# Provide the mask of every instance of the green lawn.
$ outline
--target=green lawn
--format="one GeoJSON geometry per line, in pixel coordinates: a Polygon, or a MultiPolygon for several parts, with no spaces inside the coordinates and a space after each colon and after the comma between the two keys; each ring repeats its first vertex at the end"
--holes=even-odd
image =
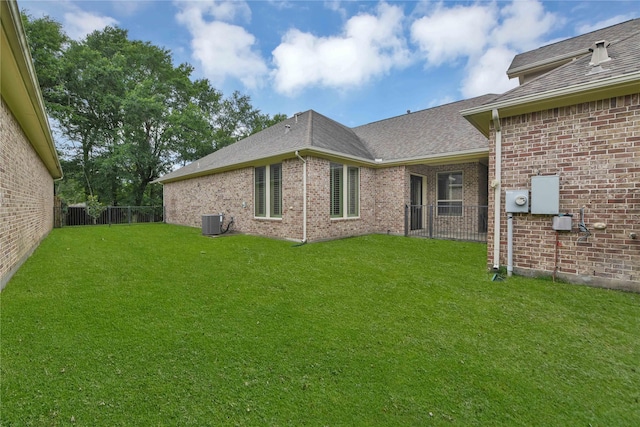
{"type": "Polygon", "coordinates": [[[625,426],[640,425],[640,295],[517,277],[493,283],[485,268],[486,246],[482,244],[427,240],[378,235],[296,246],[289,242],[239,235],[217,238],[202,237],[198,229],[157,224],[133,226],[67,228],[54,230],[1,293],[1,396],[0,419],[2,426],[46,425],[117,426],[249,425],[256,426],[403,426],[448,425],[625,426]]]}

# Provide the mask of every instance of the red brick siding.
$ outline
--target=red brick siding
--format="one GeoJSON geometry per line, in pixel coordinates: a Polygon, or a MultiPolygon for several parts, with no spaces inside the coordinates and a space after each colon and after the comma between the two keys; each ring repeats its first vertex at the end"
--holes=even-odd
{"type": "Polygon", "coordinates": [[[5,103],[1,100],[0,105],[0,273],[0,288],[6,284],[10,277],[38,245],[41,240],[50,232],[53,226],[53,181],[48,171],[24,134],[21,128],[5,103]]]}
{"type": "MultiPolygon", "coordinates": [[[[200,227],[202,214],[224,213],[227,220],[233,215],[236,230],[246,233],[296,240],[303,239],[303,164],[298,158],[283,161],[283,219],[267,219],[253,218],[253,167],[171,183],[164,184],[164,197],[167,222],[200,227]]],[[[330,160],[314,157],[306,157],[307,164],[307,240],[314,241],[373,233],[404,234],[404,207],[409,201],[409,168],[402,166],[377,169],[360,166],[360,215],[356,218],[337,219],[330,216],[330,160]]],[[[477,181],[486,182],[486,167],[478,164],[465,164],[443,167],[432,167],[412,168],[429,174],[428,182],[435,186],[437,170],[465,170],[465,204],[478,204],[477,181]]]]}
{"type": "Polygon", "coordinates": [[[404,232],[404,206],[410,201],[410,188],[409,175],[406,167],[402,166],[393,167],[376,170],[376,177],[374,185],[376,196],[376,232],[402,235],[404,232]]]}
{"type": "MultiPolygon", "coordinates": [[[[640,233],[640,94],[608,99],[501,119],[502,131],[502,156],[501,255],[500,264],[506,264],[506,215],[504,211],[504,190],[531,188],[531,176],[539,175],[560,175],[560,211],[574,214],[574,232],[559,234],[558,276],[570,281],[612,287],[640,289],[640,239],[630,239],[630,233],[640,233]],[[577,225],[581,206],[585,208],[585,221],[592,234],[586,241],[578,241],[577,225]],[[595,230],[593,226],[598,222],[606,223],[606,230],[595,230]]],[[[551,215],[514,214],[514,269],[516,273],[531,274],[553,274],[555,267],[555,233],[551,228],[551,215]]],[[[490,265],[493,259],[493,210],[490,214],[488,252],[490,265]]],[[[490,181],[494,177],[495,163],[495,134],[492,130],[491,145],[490,181]]],[[[494,203],[493,191],[490,191],[490,203],[494,203]]]]}

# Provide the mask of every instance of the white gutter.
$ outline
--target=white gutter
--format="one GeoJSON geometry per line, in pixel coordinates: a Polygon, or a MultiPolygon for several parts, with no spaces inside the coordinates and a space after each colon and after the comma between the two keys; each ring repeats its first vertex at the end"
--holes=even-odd
{"type": "Polygon", "coordinates": [[[631,86],[637,83],[640,78],[640,70],[636,72],[593,81],[549,90],[544,92],[539,92],[524,96],[517,96],[517,97],[463,110],[460,113],[465,117],[488,111],[489,108],[503,110],[514,107],[518,107],[527,104],[546,101],[556,98],[564,98],[570,95],[574,95],[578,96],[585,92],[612,90],[619,86],[631,86]]]}
{"type": "Polygon", "coordinates": [[[492,109],[492,117],[496,133],[495,156],[495,172],[494,179],[491,183],[491,186],[494,190],[494,243],[493,266],[494,269],[499,269],[500,257],[500,217],[501,195],[501,187],[500,183],[501,177],[501,147],[502,143],[501,139],[501,127],[498,109],[492,109]]]}
{"type": "Polygon", "coordinates": [[[300,156],[299,151],[295,150],[295,154],[303,163],[303,236],[302,243],[306,243],[307,239],[307,163],[305,159],[300,156]]]}

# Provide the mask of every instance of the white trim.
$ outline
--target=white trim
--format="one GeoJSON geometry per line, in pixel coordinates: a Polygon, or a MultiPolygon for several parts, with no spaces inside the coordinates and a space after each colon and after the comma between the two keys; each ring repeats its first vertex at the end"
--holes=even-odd
{"type": "Polygon", "coordinates": [[[544,92],[540,92],[523,96],[516,98],[483,105],[459,111],[465,117],[481,113],[489,113],[493,110],[499,109],[502,110],[509,108],[542,101],[549,101],[556,98],[560,98],[600,89],[608,89],[612,87],[640,81],[640,71],[620,76],[589,82],[571,86],[554,89],[544,92]]]}
{"type": "MultiPolygon", "coordinates": [[[[448,171],[436,172],[436,216],[453,217],[463,217],[462,207],[464,204],[464,181],[465,175],[463,170],[452,170],[448,171]],[[441,200],[439,197],[439,175],[446,174],[450,175],[459,173],[462,177],[462,183],[460,184],[462,192],[462,196],[461,199],[442,199],[443,202],[461,202],[461,211],[460,215],[440,215],[439,204],[441,200]]],[[[448,193],[450,193],[450,188],[451,184],[449,184],[448,193]]]]}
{"type": "Polygon", "coordinates": [[[492,118],[496,132],[495,165],[495,177],[490,186],[494,189],[494,238],[493,269],[499,269],[500,255],[500,216],[501,194],[501,183],[502,143],[501,124],[498,109],[492,109],[492,118]]]}
{"type": "Polygon", "coordinates": [[[167,175],[154,180],[153,183],[170,183],[244,168],[257,167],[268,164],[278,163],[288,158],[296,157],[295,152],[302,156],[312,156],[328,160],[334,163],[350,163],[354,166],[364,166],[374,168],[378,168],[405,165],[441,164],[445,162],[452,163],[463,163],[470,162],[489,155],[489,147],[432,154],[434,155],[410,157],[386,160],[376,159],[368,159],[356,156],[351,156],[330,150],[319,149],[315,148],[304,148],[291,152],[290,150],[271,154],[267,157],[248,160],[239,163],[235,163],[209,169],[207,167],[182,175],[171,177],[167,175]]]}

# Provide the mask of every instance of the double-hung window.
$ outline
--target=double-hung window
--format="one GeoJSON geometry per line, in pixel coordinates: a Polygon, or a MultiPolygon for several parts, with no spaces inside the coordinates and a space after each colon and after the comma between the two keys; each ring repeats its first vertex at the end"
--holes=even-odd
{"type": "Polygon", "coordinates": [[[274,164],[255,168],[254,171],[254,194],[255,216],[266,218],[282,218],[282,164],[274,164]]]}
{"type": "Polygon", "coordinates": [[[463,176],[462,172],[446,172],[437,174],[438,196],[437,205],[438,203],[438,215],[447,216],[462,216],[463,194],[463,176]]]}
{"type": "Polygon", "coordinates": [[[333,218],[338,218],[359,217],[359,168],[335,163],[330,163],[330,216],[333,218]]]}

